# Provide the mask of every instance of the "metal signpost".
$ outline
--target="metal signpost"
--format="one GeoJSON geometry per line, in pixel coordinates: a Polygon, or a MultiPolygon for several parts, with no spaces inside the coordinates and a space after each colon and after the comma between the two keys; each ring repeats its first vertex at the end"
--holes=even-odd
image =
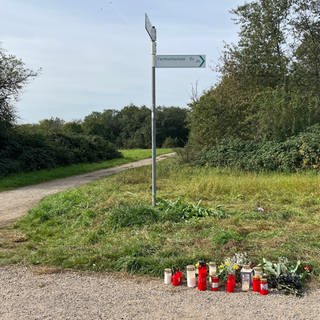
{"type": "Polygon", "coordinates": [[[152,206],[156,206],[156,102],[155,83],[156,51],[156,29],[151,23],[146,13],[145,16],[145,28],[150,37],[152,44],[152,111],[151,115],[152,147],[152,206]]]}
{"type": "Polygon", "coordinates": [[[156,101],[155,78],[155,68],[205,68],[206,56],[201,54],[202,55],[156,55],[156,29],[150,21],[149,17],[145,13],[145,28],[151,40],[152,44],[152,111],[151,115],[152,133],[152,206],[156,206],[156,101]]]}

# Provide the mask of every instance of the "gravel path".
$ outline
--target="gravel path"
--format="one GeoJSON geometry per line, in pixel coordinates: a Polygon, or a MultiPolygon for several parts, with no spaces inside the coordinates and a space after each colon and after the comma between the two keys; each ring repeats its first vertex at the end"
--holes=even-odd
{"type": "MultiPolygon", "coordinates": [[[[84,174],[56,180],[35,185],[24,187],[9,191],[0,192],[0,227],[5,225],[22,216],[39,201],[44,197],[67,189],[85,184],[101,178],[107,176],[129,169],[149,165],[152,163],[152,159],[145,159],[139,161],[133,162],[112,168],[100,170],[84,174]]],[[[175,155],[175,153],[170,153],[157,157],[157,162],[166,159],[175,155]]]]}
{"type": "Polygon", "coordinates": [[[250,319],[313,320],[320,319],[319,310],[319,297],[320,291],[314,291],[303,298],[298,298],[271,293],[267,296],[251,293],[238,293],[228,294],[223,291],[219,292],[200,292],[195,289],[190,289],[185,286],[179,287],[167,286],[163,284],[161,280],[108,274],[95,274],[76,272],[47,273],[43,274],[37,269],[28,269],[24,267],[5,267],[0,269],[0,319],[6,320],[79,319],[197,319],[250,319]]]}

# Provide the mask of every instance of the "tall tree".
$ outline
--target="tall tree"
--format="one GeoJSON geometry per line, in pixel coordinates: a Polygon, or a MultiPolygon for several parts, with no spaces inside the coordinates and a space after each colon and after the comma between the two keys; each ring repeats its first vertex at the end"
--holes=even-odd
{"type": "Polygon", "coordinates": [[[230,45],[226,47],[223,59],[223,64],[220,70],[223,76],[230,77],[234,77],[246,86],[273,87],[284,83],[286,77],[288,60],[285,54],[285,35],[288,15],[290,7],[290,0],[258,0],[239,6],[231,11],[235,16],[235,22],[240,25],[239,40],[237,45],[230,45]]]}
{"type": "Polygon", "coordinates": [[[17,100],[22,89],[31,78],[35,77],[37,73],[27,68],[23,62],[19,59],[12,55],[6,54],[4,50],[0,48],[0,134],[5,132],[8,127],[13,124],[16,119],[16,113],[14,107],[14,102],[17,100]]]}
{"type": "Polygon", "coordinates": [[[187,141],[188,135],[188,130],[186,126],[187,109],[184,109],[176,107],[158,107],[157,110],[157,122],[156,126],[157,128],[157,145],[161,146],[167,138],[171,137],[175,141],[176,147],[180,147],[185,145],[187,141]]]}
{"type": "Polygon", "coordinates": [[[97,135],[102,137],[109,141],[115,143],[119,132],[119,124],[117,119],[118,111],[111,109],[109,109],[102,112],[93,112],[89,115],[85,117],[83,124],[84,132],[90,135],[97,135]]]}
{"type": "Polygon", "coordinates": [[[316,0],[297,0],[294,5],[294,10],[295,14],[291,22],[294,29],[295,44],[294,49],[293,78],[293,84],[296,90],[311,91],[319,96],[320,90],[320,1],[316,0]]]}

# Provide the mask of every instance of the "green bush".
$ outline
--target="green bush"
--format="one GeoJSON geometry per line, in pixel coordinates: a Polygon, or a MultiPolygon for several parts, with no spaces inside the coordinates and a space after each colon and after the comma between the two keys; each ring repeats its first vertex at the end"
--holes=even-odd
{"type": "Polygon", "coordinates": [[[101,161],[122,156],[112,144],[102,138],[97,136],[93,136],[77,134],[66,134],[58,133],[46,135],[42,133],[33,134],[16,130],[12,130],[11,134],[7,139],[2,141],[0,151],[0,176],[4,176],[9,174],[51,168],[77,163],[101,161]]]}
{"type": "Polygon", "coordinates": [[[304,132],[296,136],[291,137],[283,142],[267,141],[259,143],[252,141],[246,141],[239,139],[226,139],[222,140],[214,147],[200,152],[194,160],[196,164],[218,167],[229,167],[242,170],[255,171],[276,171],[291,172],[304,169],[309,169],[320,170],[320,125],[314,125],[304,132]]]}

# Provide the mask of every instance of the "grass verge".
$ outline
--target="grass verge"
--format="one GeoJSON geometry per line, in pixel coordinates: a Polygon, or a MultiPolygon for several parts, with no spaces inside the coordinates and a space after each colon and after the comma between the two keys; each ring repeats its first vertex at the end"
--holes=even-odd
{"type": "Polygon", "coordinates": [[[86,270],[109,271],[125,271],[143,274],[162,275],[164,267],[182,267],[201,259],[218,261],[237,252],[247,252],[248,256],[257,261],[264,257],[270,260],[277,260],[279,256],[285,256],[290,259],[311,262],[319,272],[320,258],[320,176],[313,173],[279,174],[275,173],[255,174],[180,165],[173,159],[158,164],[158,196],[163,199],[155,209],[150,206],[151,168],[145,167],[132,170],[65,192],[46,198],[8,232],[16,233],[25,240],[13,245],[7,240],[0,244],[0,262],[5,263],[20,262],[86,270]]]}
{"type": "MultiPolygon", "coordinates": [[[[151,157],[151,150],[147,149],[132,149],[130,150],[120,150],[123,156],[122,158],[113,159],[101,162],[93,163],[86,163],[78,164],[46,170],[42,170],[31,172],[12,175],[5,177],[0,178],[0,191],[2,191],[24,186],[35,184],[60,178],[63,178],[79,174],[90,172],[97,170],[113,167],[135,161],[151,157]]],[[[172,152],[172,149],[157,149],[157,155],[159,155],[172,152]]]]}

